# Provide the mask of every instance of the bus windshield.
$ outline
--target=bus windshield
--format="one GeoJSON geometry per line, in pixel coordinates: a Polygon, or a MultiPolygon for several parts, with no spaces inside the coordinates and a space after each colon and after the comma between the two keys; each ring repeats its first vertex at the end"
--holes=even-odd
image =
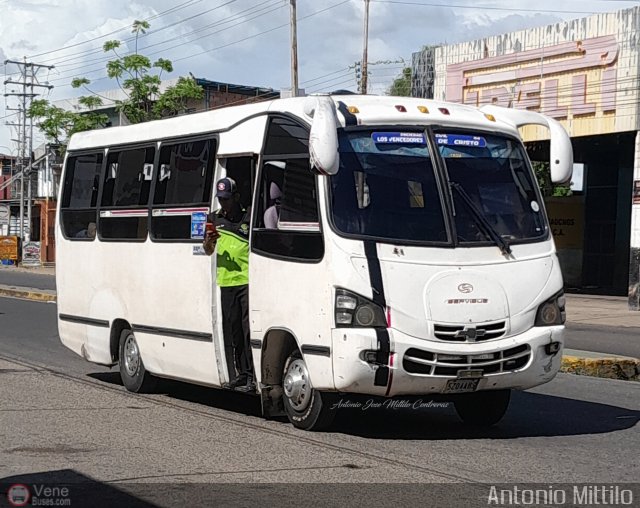
{"type": "Polygon", "coordinates": [[[423,131],[392,133],[365,131],[341,131],[339,136],[340,168],[337,174],[331,178],[333,221],[339,231],[347,234],[403,241],[448,242],[442,205],[436,181],[436,175],[423,131]]]}
{"type": "Polygon", "coordinates": [[[455,230],[460,243],[477,242],[498,239],[495,243],[514,241],[535,239],[546,235],[545,221],[532,173],[527,165],[525,153],[520,143],[507,137],[484,134],[480,136],[464,132],[436,132],[435,139],[440,156],[443,157],[450,185],[454,189],[452,193],[455,217],[455,230]]]}
{"type": "Polygon", "coordinates": [[[439,193],[437,170],[428,148],[425,131],[384,132],[375,130],[341,131],[339,135],[340,169],[331,179],[331,199],[333,222],[340,232],[351,235],[377,238],[383,240],[415,242],[449,242],[442,196],[451,195],[453,212],[450,229],[455,232],[457,244],[496,243],[504,252],[509,252],[509,243],[536,239],[546,236],[546,224],[533,177],[526,161],[526,156],[520,143],[505,136],[458,131],[436,131],[433,141],[446,173],[442,179],[449,184],[444,193],[439,193]]]}

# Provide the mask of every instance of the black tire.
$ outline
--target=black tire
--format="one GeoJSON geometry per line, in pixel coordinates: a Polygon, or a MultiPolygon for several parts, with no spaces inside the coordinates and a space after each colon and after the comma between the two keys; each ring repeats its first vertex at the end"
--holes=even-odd
{"type": "Polygon", "coordinates": [[[123,384],[128,391],[139,393],[151,393],[155,391],[158,379],[146,371],[133,333],[130,329],[126,329],[121,332],[119,343],[119,368],[123,384]],[[126,346],[129,349],[128,354],[125,350],[126,346]]]}
{"type": "Polygon", "coordinates": [[[336,411],[331,407],[335,398],[333,394],[325,392],[319,392],[312,387],[302,355],[296,350],[290,355],[285,363],[282,376],[283,390],[283,405],[289,421],[297,428],[304,430],[323,430],[329,427],[333,421],[336,411]],[[303,393],[292,391],[291,386],[293,382],[303,393]],[[294,377],[303,379],[299,382],[291,381],[294,377]]]}
{"type": "Polygon", "coordinates": [[[500,421],[506,413],[510,400],[511,390],[496,390],[494,391],[485,391],[460,395],[454,400],[454,404],[456,411],[461,419],[467,424],[475,426],[484,427],[492,426],[500,421]]]}

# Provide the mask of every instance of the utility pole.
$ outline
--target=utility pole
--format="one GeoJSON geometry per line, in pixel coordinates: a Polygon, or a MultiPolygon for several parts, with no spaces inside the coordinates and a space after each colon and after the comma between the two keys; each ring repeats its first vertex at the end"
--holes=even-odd
{"type": "Polygon", "coordinates": [[[296,4],[296,0],[290,0],[291,30],[291,86],[292,88],[291,97],[298,97],[298,70],[297,47],[297,25],[296,4]]]}
{"type": "Polygon", "coordinates": [[[30,131],[27,135],[27,115],[32,99],[38,95],[33,89],[37,87],[52,89],[54,85],[39,84],[36,79],[36,72],[42,68],[53,69],[53,66],[44,65],[28,62],[25,57],[22,62],[11,60],[4,60],[5,67],[8,63],[17,65],[20,70],[21,80],[5,79],[4,85],[11,84],[22,86],[22,93],[15,92],[5,93],[5,97],[14,96],[21,98],[21,106],[17,108],[20,113],[20,121],[16,124],[8,124],[18,127],[18,140],[20,152],[20,197],[19,226],[20,238],[23,243],[30,240],[31,232],[31,207],[32,181],[31,174],[33,162],[33,120],[30,118],[30,131]],[[27,208],[29,231],[29,235],[25,235],[24,226],[25,187],[24,182],[24,176],[28,176],[28,193],[27,208]]]}
{"type": "Polygon", "coordinates": [[[364,29],[364,39],[363,50],[362,69],[361,92],[363,94],[367,94],[367,86],[368,70],[367,66],[368,60],[368,35],[369,13],[369,6],[370,0],[365,0],[364,29]]]}

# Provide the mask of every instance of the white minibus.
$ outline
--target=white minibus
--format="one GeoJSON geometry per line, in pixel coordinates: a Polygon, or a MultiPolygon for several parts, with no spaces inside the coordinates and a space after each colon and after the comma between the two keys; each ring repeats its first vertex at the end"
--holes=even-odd
{"type": "Polygon", "coordinates": [[[134,392],[151,391],[157,378],[169,378],[220,388],[234,375],[233,357],[223,339],[215,256],[205,256],[202,247],[206,214],[218,208],[212,188],[223,175],[235,179],[243,206],[250,208],[249,299],[250,334],[257,389],[265,416],[285,414],[298,429],[326,428],[336,411],[336,398],[348,393],[383,398],[433,395],[453,401],[461,420],[474,425],[493,425],[505,414],[512,389],[524,390],[551,381],[561,366],[565,312],[562,277],[543,201],[518,129],[528,124],[548,128],[551,178],[558,183],[571,177],[572,151],[569,136],[557,121],[534,112],[487,106],[481,108],[422,99],[341,94],[274,100],[133,125],[79,133],[70,139],[63,172],[56,227],[59,335],[64,345],[94,363],[119,367],[124,386],[134,392]]]}

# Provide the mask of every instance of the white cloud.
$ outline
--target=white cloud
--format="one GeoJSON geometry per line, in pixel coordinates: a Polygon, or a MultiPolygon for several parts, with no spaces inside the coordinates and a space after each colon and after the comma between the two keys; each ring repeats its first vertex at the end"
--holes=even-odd
{"type": "MultiPolygon", "coordinates": [[[[41,79],[50,81],[55,87],[49,96],[54,101],[79,94],[68,85],[75,75],[92,78],[95,90],[114,88],[116,84],[104,78],[107,56],[102,51],[102,44],[108,39],[131,39],[131,23],[137,19],[150,19],[151,29],[138,40],[141,52],[155,58],[168,58],[174,62],[175,71],[169,78],[190,73],[211,80],[277,88],[288,87],[290,82],[289,23],[289,2],[285,0],[184,0],[179,2],[168,0],[112,0],[105,2],[90,0],[12,0],[0,4],[0,57],[21,60],[25,55],[33,62],[57,66],[50,72],[41,71],[41,79]]],[[[577,13],[547,12],[530,12],[531,2],[498,0],[457,0],[455,5],[475,8],[447,7],[445,0],[411,0],[395,3],[372,0],[370,5],[369,62],[410,60],[411,54],[427,44],[452,43],[550,23],[582,15],[577,13]],[[442,3],[442,6],[416,6],[409,3],[442,3]],[[513,11],[492,10],[485,7],[507,7],[513,11]]],[[[312,92],[342,88],[355,89],[353,64],[362,58],[363,0],[297,0],[298,8],[299,79],[301,86],[312,92]]],[[[586,12],[605,11],[633,6],[634,2],[607,2],[595,0],[577,3],[566,0],[541,0],[539,8],[552,11],[575,10],[586,12]]],[[[382,93],[401,69],[401,63],[371,65],[370,91],[382,93]]],[[[11,136],[7,127],[0,124],[0,145],[9,145],[11,136]]],[[[1,104],[0,119],[8,114],[1,104]]],[[[15,72],[15,68],[7,66],[6,73],[15,72]]],[[[133,42],[129,40],[124,47],[132,48],[133,42]]]]}

